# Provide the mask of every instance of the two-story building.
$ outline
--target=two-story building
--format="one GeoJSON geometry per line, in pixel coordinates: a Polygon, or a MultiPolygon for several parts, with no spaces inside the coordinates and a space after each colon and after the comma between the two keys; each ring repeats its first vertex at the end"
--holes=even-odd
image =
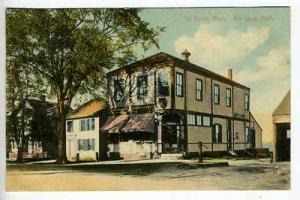
{"type": "Polygon", "coordinates": [[[107,112],[105,103],[101,101],[97,100],[92,100],[82,105],[78,108],[70,113],[67,118],[66,125],[66,152],[68,160],[102,160],[106,158],[107,146],[105,138],[100,134],[100,128],[104,123],[107,119],[107,112]]]}
{"type": "Polygon", "coordinates": [[[182,52],[183,60],[162,52],[109,72],[107,75],[109,107],[113,114],[102,128],[102,132],[106,134],[110,145],[109,152],[120,153],[120,157],[127,157],[131,155],[138,155],[145,158],[158,157],[162,154],[179,153],[187,156],[197,154],[199,150],[199,142],[203,143],[203,152],[229,152],[261,147],[261,129],[250,113],[250,88],[232,80],[232,70],[228,70],[228,78],[191,63],[188,59],[191,54],[187,51],[182,52]]]}

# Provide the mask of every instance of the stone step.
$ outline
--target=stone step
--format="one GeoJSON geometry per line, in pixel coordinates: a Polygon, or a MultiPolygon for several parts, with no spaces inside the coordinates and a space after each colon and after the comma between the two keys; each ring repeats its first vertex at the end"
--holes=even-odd
{"type": "Polygon", "coordinates": [[[120,156],[124,159],[122,160],[129,160],[127,161],[134,160],[142,160],[149,159],[146,155],[138,154],[124,154],[120,156]]]}
{"type": "Polygon", "coordinates": [[[165,160],[178,160],[183,159],[183,155],[179,153],[177,154],[161,154],[160,159],[165,160]]]}
{"type": "Polygon", "coordinates": [[[229,153],[229,155],[233,156],[237,156],[236,152],[232,150],[231,150],[227,152],[229,153]]]}

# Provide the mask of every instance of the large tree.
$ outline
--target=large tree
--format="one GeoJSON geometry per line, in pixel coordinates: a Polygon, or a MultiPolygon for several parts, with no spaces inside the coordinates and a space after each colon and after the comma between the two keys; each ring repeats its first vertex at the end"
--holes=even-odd
{"type": "Polygon", "coordinates": [[[6,131],[7,140],[10,144],[9,138],[13,138],[18,148],[17,157],[17,161],[22,161],[23,156],[22,156],[24,148],[25,132],[29,132],[31,129],[31,117],[32,111],[29,106],[28,101],[32,98],[36,98],[43,91],[43,87],[35,87],[40,84],[33,84],[41,81],[30,75],[29,71],[25,68],[18,64],[18,60],[11,60],[7,62],[6,77],[6,112],[6,131]]]}
{"type": "Polygon", "coordinates": [[[57,163],[67,163],[66,149],[65,121],[75,94],[88,92],[100,87],[104,83],[105,72],[113,67],[130,63],[136,59],[135,54],[135,49],[147,50],[153,45],[158,46],[158,33],[164,30],[160,27],[152,27],[140,17],[141,9],[8,9],[7,14],[7,55],[9,59],[16,60],[25,68],[30,69],[34,76],[40,77],[49,88],[49,96],[53,95],[56,97],[58,114],[58,152],[57,163]]]}

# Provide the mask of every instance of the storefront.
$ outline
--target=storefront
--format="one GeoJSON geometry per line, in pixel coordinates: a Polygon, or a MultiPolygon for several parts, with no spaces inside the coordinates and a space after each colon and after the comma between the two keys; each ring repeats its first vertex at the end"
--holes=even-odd
{"type": "Polygon", "coordinates": [[[155,132],[154,115],[150,113],[144,114],[122,115],[110,117],[102,128],[101,133],[106,135],[108,149],[107,154],[109,158],[114,159],[112,158],[135,159],[148,159],[153,158],[156,151],[156,139],[155,132]]]}

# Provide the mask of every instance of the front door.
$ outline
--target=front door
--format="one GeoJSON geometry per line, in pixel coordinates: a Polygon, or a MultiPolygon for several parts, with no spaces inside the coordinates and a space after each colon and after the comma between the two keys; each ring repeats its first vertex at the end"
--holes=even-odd
{"type": "Polygon", "coordinates": [[[177,138],[176,129],[176,125],[168,123],[164,124],[163,123],[162,132],[162,139],[163,153],[173,153],[177,152],[177,138]]]}
{"type": "Polygon", "coordinates": [[[162,131],[162,149],[163,153],[179,153],[181,150],[182,152],[183,144],[183,134],[181,126],[178,126],[180,125],[169,123],[165,123],[167,124],[163,124],[162,131]]]}
{"type": "Polygon", "coordinates": [[[276,143],[277,161],[289,161],[290,159],[290,125],[288,124],[277,124],[277,134],[276,138],[277,142],[276,143]]]}
{"type": "Polygon", "coordinates": [[[73,158],[73,160],[76,156],[76,147],[75,140],[71,139],[67,141],[70,142],[68,144],[69,148],[68,149],[68,156],[69,158],[73,158]]]}
{"type": "Polygon", "coordinates": [[[174,113],[170,113],[165,115],[162,117],[161,135],[162,141],[162,153],[179,153],[183,151],[184,151],[185,144],[184,129],[183,122],[181,118],[178,114],[174,113]]]}

